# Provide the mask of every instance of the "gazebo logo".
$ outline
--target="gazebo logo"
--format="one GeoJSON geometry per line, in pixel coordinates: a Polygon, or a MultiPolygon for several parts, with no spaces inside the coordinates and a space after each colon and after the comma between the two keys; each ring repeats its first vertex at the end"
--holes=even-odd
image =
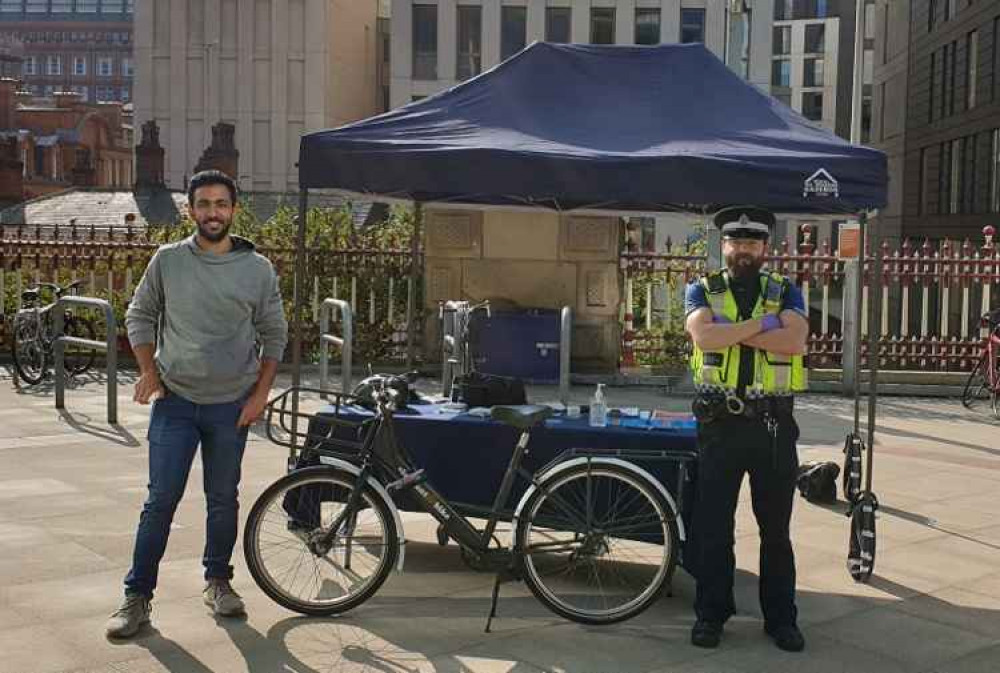
{"type": "Polygon", "coordinates": [[[839,197],[839,188],[837,180],[832,177],[825,169],[821,168],[804,181],[803,198],[809,195],[820,196],[828,196],[839,197]]]}

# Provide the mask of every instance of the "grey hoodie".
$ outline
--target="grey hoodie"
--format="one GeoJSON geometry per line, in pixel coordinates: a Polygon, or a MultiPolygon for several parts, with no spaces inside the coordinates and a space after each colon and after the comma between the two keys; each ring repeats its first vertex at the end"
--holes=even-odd
{"type": "Polygon", "coordinates": [[[137,288],[126,314],[126,326],[132,347],[157,342],[155,358],[161,379],[168,389],[193,402],[201,404],[232,402],[247,394],[257,379],[259,368],[258,338],[262,357],[280,361],[287,341],[287,327],[277,278],[270,262],[257,252],[249,240],[233,236],[233,250],[224,254],[211,254],[200,249],[192,236],[182,241],[160,247],[151,260],[137,288]]]}

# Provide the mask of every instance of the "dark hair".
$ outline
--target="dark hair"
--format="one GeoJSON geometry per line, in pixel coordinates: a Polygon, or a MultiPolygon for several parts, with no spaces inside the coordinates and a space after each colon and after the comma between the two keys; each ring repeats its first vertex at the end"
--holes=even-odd
{"type": "Polygon", "coordinates": [[[188,198],[190,206],[194,206],[194,196],[197,189],[211,185],[223,185],[227,187],[229,191],[233,205],[237,204],[237,195],[238,191],[235,181],[228,175],[218,170],[205,170],[194,175],[191,179],[188,186],[188,198]]]}

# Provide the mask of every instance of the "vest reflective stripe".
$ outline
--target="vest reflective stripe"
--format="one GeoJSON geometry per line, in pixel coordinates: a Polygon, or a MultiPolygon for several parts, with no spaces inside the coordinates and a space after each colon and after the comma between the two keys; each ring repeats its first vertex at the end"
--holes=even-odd
{"type": "MultiPolygon", "coordinates": [[[[807,390],[807,376],[802,356],[790,356],[754,349],[754,380],[748,384],[747,393],[751,395],[779,394],[807,390]]],[[[695,346],[691,360],[694,383],[701,388],[707,386],[727,391],[735,391],[738,387],[740,364],[740,347],[738,344],[724,350],[703,352],[695,346]]],[[[733,322],[739,321],[739,310],[735,297],[729,287],[728,275],[722,272],[716,272],[701,279],[710,306],[714,314],[723,316],[733,322]]],[[[759,318],[766,314],[780,314],[785,279],[777,273],[761,273],[761,293],[751,317],[759,318]]]]}

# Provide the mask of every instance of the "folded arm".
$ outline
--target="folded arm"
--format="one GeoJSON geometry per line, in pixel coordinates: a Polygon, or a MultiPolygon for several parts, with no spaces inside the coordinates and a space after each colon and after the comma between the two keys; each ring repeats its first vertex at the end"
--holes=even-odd
{"type": "Polygon", "coordinates": [[[745,345],[762,350],[783,355],[803,355],[806,351],[806,344],[808,336],[808,324],[805,318],[797,311],[787,309],[778,314],[783,327],[760,333],[740,341],[745,345]]]}
{"type": "Polygon", "coordinates": [[[686,330],[690,334],[695,345],[703,351],[718,351],[740,343],[745,343],[755,336],[761,334],[763,328],[761,319],[754,319],[735,323],[721,322],[713,322],[713,313],[710,308],[704,307],[696,310],[689,314],[686,320],[686,330]]]}

